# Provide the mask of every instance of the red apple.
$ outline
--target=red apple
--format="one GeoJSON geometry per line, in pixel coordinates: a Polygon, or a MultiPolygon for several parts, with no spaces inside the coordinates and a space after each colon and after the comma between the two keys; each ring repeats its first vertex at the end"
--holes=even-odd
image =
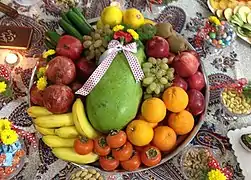
{"type": "Polygon", "coordinates": [[[185,91],[187,90],[188,86],[187,82],[182,78],[180,76],[176,75],[175,76],[172,86],[175,86],[183,88],[185,91]]]}
{"type": "Polygon", "coordinates": [[[96,68],[96,64],[92,61],[86,60],[84,57],[80,59],[76,62],[77,72],[79,79],[82,82],[84,82],[89,78],[96,68]]]}
{"type": "Polygon", "coordinates": [[[169,44],[164,38],[157,36],[154,37],[150,40],[147,41],[146,48],[146,52],[148,56],[148,57],[161,58],[168,57],[169,53],[169,44]]]}
{"type": "Polygon", "coordinates": [[[184,78],[187,78],[191,76],[196,73],[200,64],[198,58],[191,53],[189,52],[181,52],[181,54],[177,55],[174,59],[173,66],[175,70],[176,73],[180,76],[184,78]]]}
{"type": "Polygon", "coordinates": [[[198,72],[195,73],[195,74],[188,78],[187,82],[188,82],[190,90],[191,89],[195,89],[199,91],[201,91],[205,86],[205,81],[204,77],[202,73],[198,71],[198,72]]]}
{"type": "Polygon", "coordinates": [[[74,37],[69,35],[64,35],[59,39],[56,50],[57,54],[58,55],[67,57],[73,60],[79,59],[83,50],[83,46],[81,42],[81,41],[74,37]]]}

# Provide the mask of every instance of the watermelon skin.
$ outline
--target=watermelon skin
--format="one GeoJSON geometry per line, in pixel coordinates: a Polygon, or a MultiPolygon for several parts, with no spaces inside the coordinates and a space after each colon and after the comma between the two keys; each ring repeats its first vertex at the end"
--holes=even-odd
{"type": "MultiPolygon", "coordinates": [[[[108,133],[112,130],[119,130],[124,128],[130,121],[134,119],[137,114],[139,106],[141,102],[143,92],[142,91],[141,83],[136,83],[133,75],[126,59],[123,53],[119,53],[115,58],[109,68],[105,74],[96,86],[92,91],[86,98],[86,110],[88,118],[93,127],[97,130],[103,133],[108,133]]],[[[134,55],[139,59],[140,64],[145,61],[146,57],[143,49],[139,48],[137,53],[134,55]]]]}

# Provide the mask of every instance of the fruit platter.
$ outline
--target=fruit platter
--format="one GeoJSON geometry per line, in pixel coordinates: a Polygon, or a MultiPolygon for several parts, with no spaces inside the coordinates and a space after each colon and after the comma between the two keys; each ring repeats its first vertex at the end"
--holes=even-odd
{"type": "Polygon", "coordinates": [[[77,8],[73,8],[61,15],[59,23],[62,33],[51,31],[46,32],[45,42],[47,49],[42,55],[33,71],[30,83],[29,94],[30,106],[26,112],[33,118],[33,122],[39,136],[46,145],[52,149],[52,153],[58,158],[86,168],[95,168],[107,173],[116,172],[125,173],[145,170],[159,165],[174,157],[190,143],[203,124],[209,100],[209,87],[203,64],[199,56],[190,44],[180,35],[174,31],[170,23],[156,23],[144,17],[136,8],[126,9],[123,13],[118,7],[108,6],[102,12],[100,18],[86,20],[81,10],[77,8]]]}
{"type": "Polygon", "coordinates": [[[251,44],[251,1],[245,0],[230,0],[232,1],[226,0],[208,0],[207,3],[209,8],[211,12],[215,14],[218,18],[227,20],[235,29],[236,32],[238,36],[247,42],[251,44]]]}

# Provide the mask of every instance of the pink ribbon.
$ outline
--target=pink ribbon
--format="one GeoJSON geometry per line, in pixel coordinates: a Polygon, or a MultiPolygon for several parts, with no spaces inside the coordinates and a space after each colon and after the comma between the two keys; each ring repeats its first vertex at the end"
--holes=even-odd
{"type": "Polygon", "coordinates": [[[127,60],[131,70],[137,83],[141,81],[143,79],[144,75],[143,71],[142,71],[140,63],[138,61],[137,57],[134,56],[133,53],[137,53],[137,46],[136,42],[131,43],[124,46],[120,42],[116,40],[112,40],[108,45],[108,49],[110,52],[107,56],[96,69],[85,83],[75,94],[84,95],[82,96],[87,96],[98,83],[104,75],[112,63],[117,54],[122,50],[127,60]]]}

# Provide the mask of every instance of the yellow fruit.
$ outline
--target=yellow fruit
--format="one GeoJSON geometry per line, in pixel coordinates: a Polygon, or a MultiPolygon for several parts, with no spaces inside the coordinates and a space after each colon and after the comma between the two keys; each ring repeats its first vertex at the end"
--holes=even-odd
{"type": "Polygon", "coordinates": [[[50,115],[46,116],[42,116],[38,117],[35,119],[33,119],[33,122],[37,125],[41,127],[48,128],[56,128],[66,126],[70,126],[74,125],[72,117],[72,113],[68,113],[66,114],[50,115]]]}
{"type": "Polygon", "coordinates": [[[36,106],[32,106],[28,108],[27,111],[28,115],[31,117],[36,117],[50,115],[54,113],[52,113],[45,108],[44,107],[36,106]]]}
{"type": "Polygon", "coordinates": [[[80,155],[75,152],[73,148],[54,148],[53,147],[52,152],[57,158],[67,161],[72,162],[79,164],[87,164],[92,163],[98,160],[99,156],[96,154],[92,152],[86,155],[80,155]]]}
{"type": "Polygon", "coordinates": [[[48,146],[52,148],[59,147],[73,147],[74,145],[75,138],[67,139],[68,138],[63,138],[53,135],[45,135],[47,136],[43,136],[42,139],[44,143],[48,146]]]}
{"type": "Polygon", "coordinates": [[[142,105],[141,110],[142,115],[144,118],[146,120],[151,123],[157,123],[161,121],[165,118],[166,114],[166,108],[165,104],[161,99],[157,98],[152,98],[145,100],[142,105]]]}
{"type": "Polygon", "coordinates": [[[210,0],[210,4],[213,8],[213,9],[217,10],[215,9],[220,9],[219,2],[218,2],[214,0],[210,0]]]}
{"type": "Polygon", "coordinates": [[[153,129],[146,121],[142,120],[134,120],[130,123],[129,123],[126,129],[127,137],[128,139],[133,145],[138,146],[143,146],[147,145],[152,141],[154,133],[153,129]]]}
{"type": "Polygon", "coordinates": [[[103,24],[107,24],[113,27],[116,25],[121,24],[122,22],[123,14],[122,12],[118,7],[114,6],[110,6],[106,7],[102,12],[101,15],[101,19],[103,24]]]}
{"type": "Polygon", "coordinates": [[[219,5],[220,9],[225,10],[227,7],[228,9],[228,1],[230,0],[221,0],[219,3],[219,5]]]}
{"type": "Polygon", "coordinates": [[[92,126],[88,120],[86,115],[84,106],[81,100],[81,99],[78,98],[73,105],[72,109],[73,119],[76,129],[80,135],[88,137],[89,139],[93,139],[99,136],[100,135],[92,126]]]}
{"type": "Polygon", "coordinates": [[[54,135],[55,133],[55,129],[44,128],[39,126],[35,125],[36,130],[43,135],[54,135]]]}
{"type": "Polygon", "coordinates": [[[145,19],[144,22],[144,24],[148,24],[155,25],[157,24],[153,21],[149,19],[145,19]]]}
{"type": "Polygon", "coordinates": [[[79,134],[76,129],[75,126],[70,126],[66,127],[62,127],[58,129],[55,129],[55,134],[60,137],[63,138],[76,138],[80,135],[79,134]]]}
{"type": "Polygon", "coordinates": [[[124,12],[123,17],[123,23],[124,23],[131,26],[133,29],[137,29],[138,28],[142,25],[144,24],[145,20],[144,21],[144,16],[142,15],[140,11],[134,8],[129,8],[131,9],[128,9],[124,12]]]}

